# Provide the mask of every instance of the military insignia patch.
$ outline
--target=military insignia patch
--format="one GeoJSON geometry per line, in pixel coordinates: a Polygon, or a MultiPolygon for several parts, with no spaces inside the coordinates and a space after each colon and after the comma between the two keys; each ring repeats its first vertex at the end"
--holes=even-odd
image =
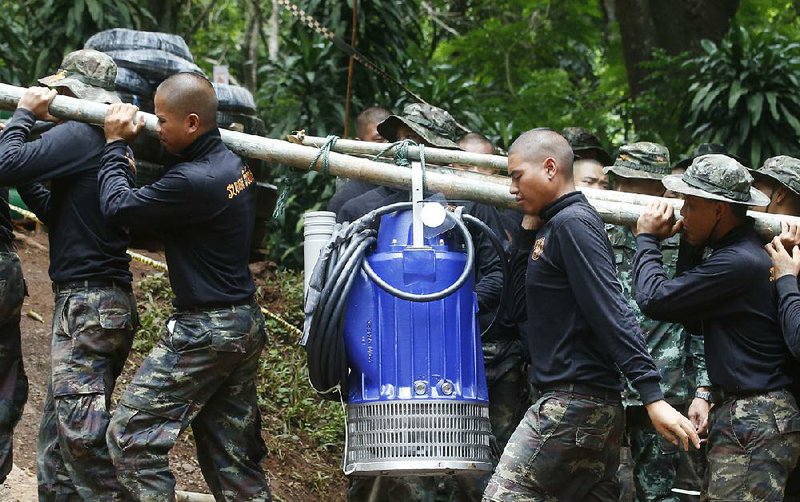
{"type": "Polygon", "coordinates": [[[534,261],[538,260],[544,250],[544,246],[545,238],[540,238],[535,241],[531,255],[531,259],[534,261]]]}

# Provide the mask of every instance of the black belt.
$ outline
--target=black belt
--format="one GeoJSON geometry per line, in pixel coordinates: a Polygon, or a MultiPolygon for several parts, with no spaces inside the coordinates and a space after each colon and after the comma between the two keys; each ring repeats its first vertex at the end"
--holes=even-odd
{"type": "Polygon", "coordinates": [[[556,391],[584,395],[589,396],[609,401],[617,402],[621,401],[621,392],[587,384],[575,383],[558,383],[556,384],[549,384],[537,387],[541,393],[556,391]]]}
{"type": "Polygon", "coordinates": [[[53,292],[56,293],[67,290],[101,288],[118,288],[130,292],[132,289],[129,283],[107,279],[97,279],[93,280],[71,281],[66,282],[54,283],[52,285],[53,292]]]}
{"type": "Polygon", "coordinates": [[[713,403],[720,404],[726,401],[744,399],[773,392],[784,390],[783,388],[778,388],[780,389],[751,391],[729,392],[722,389],[716,389],[712,390],[713,403]]]}
{"type": "Polygon", "coordinates": [[[255,306],[255,299],[253,295],[247,298],[239,301],[227,302],[211,303],[196,305],[194,306],[176,307],[177,312],[184,313],[196,313],[204,311],[230,309],[243,306],[255,306]]]}

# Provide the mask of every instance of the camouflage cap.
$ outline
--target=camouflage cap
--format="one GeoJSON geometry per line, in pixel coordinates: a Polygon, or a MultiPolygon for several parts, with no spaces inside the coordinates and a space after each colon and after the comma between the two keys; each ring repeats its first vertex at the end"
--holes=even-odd
{"type": "Polygon", "coordinates": [[[402,115],[392,115],[380,123],[377,127],[379,133],[390,141],[397,141],[397,129],[401,124],[405,124],[415,132],[428,144],[435,147],[454,149],[461,149],[456,143],[457,139],[457,125],[454,118],[446,111],[437,107],[422,103],[413,103],[405,106],[402,115]]]}
{"type": "Polygon", "coordinates": [[[84,49],[69,53],[64,57],[59,70],[56,74],[39,79],[39,83],[53,89],[61,88],[61,87],[69,89],[75,97],[102,103],[117,103],[121,101],[114,91],[117,71],[117,66],[111,57],[98,51],[89,49],[84,49]]]}
{"type": "Polygon", "coordinates": [[[696,148],[691,156],[683,158],[673,166],[673,169],[686,169],[692,162],[696,158],[703,155],[712,154],[722,154],[733,158],[744,165],[743,159],[727,151],[727,149],[724,145],[716,143],[702,143],[696,148]]]}
{"type": "Polygon", "coordinates": [[[672,175],[664,177],[662,181],[665,187],[673,192],[736,204],[742,204],[752,206],[767,206],[770,198],[758,190],[752,187],[753,178],[743,165],[729,156],[720,154],[708,154],[695,158],[684,174],[680,175],[672,175]]]}
{"type": "Polygon", "coordinates": [[[757,170],[750,170],[751,174],[757,179],[759,176],[768,177],[777,181],[797,195],[800,195],[800,159],[782,155],[766,159],[762,167],[757,170]]]}
{"type": "Polygon", "coordinates": [[[610,173],[625,178],[647,179],[658,180],[671,173],[668,148],[660,144],[649,142],[637,142],[621,146],[613,165],[604,168],[604,173],[610,173]]]}
{"type": "Polygon", "coordinates": [[[577,127],[567,127],[562,130],[561,134],[569,143],[573,151],[577,158],[585,158],[598,160],[605,166],[611,164],[612,160],[611,156],[603,147],[598,137],[585,128],[577,127]]]}

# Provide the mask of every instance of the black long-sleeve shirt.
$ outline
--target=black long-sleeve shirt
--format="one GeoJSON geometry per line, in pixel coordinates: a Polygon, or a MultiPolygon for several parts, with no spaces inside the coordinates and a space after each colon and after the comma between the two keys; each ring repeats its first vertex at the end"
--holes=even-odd
{"type": "Polygon", "coordinates": [[[639,326],[623,295],[615,273],[613,252],[602,221],[582,193],[573,192],[558,199],[543,209],[541,215],[545,222],[539,230],[521,230],[512,243],[512,271],[515,318],[520,319],[527,315],[527,340],[533,356],[529,373],[533,384],[542,387],[555,384],[576,383],[588,384],[620,392],[623,388],[618,367],[639,392],[645,405],[663,398],[659,373],[648,352],[639,326]]]}
{"type": "Polygon", "coordinates": [[[778,295],[778,307],[780,320],[785,343],[792,354],[796,359],[800,360],[800,289],[798,289],[798,278],[792,275],[788,275],[779,278],[775,283],[776,290],[778,295]]]}
{"type": "Polygon", "coordinates": [[[38,140],[26,142],[35,121],[34,114],[22,109],[16,111],[7,125],[0,141],[0,186],[22,185],[20,193],[27,205],[48,225],[50,248],[50,278],[56,283],[83,280],[110,280],[130,284],[129,258],[126,252],[130,237],[125,227],[107,222],[100,212],[96,178],[105,142],[102,129],[84,123],[69,121],[49,129],[38,140]],[[36,182],[51,181],[49,190],[36,182]]]}
{"type": "MultiPolygon", "coordinates": [[[[480,233],[472,233],[475,250],[476,278],[475,291],[478,297],[479,311],[483,322],[482,329],[491,319],[486,320],[483,314],[490,312],[499,305],[502,289],[502,268],[500,260],[505,257],[498,256],[488,239],[480,233]]],[[[388,205],[409,200],[411,194],[407,191],[381,186],[345,203],[337,215],[337,222],[353,221],[375,209],[388,205]]],[[[494,211],[491,207],[471,203],[465,206],[465,212],[481,219],[490,219],[487,215],[489,210],[494,211]]],[[[492,223],[487,222],[491,227],[492,223]]]]}
{"type": "Polygon", "coordinates": [[[700,264],[669,280],[662,267],[657,237],[641,233],[637,238],[637,250],[633,266],[636,289],[636,300],[645,315],[658,320],[695,324],[700,322],[700,331],[705,339],[705,351],[708,375],[713,385],[731,393],[764,392],[786,387],[792,383],[794,372],[790,355],[785,345],[778,320],[777,295],[770,281],[770,260],[758,236],[749,223],[735,228],[713,245],[711,254],[700,264]]]}
{"type": "Polygon", "coordinates": [[[118,141],[106,145],[99,174],[95,182],[100,188],[100,206],[104,215],[112,221],[153,226],[162,229],[171,284],[176,297],[174,303],[177,308],[200,308],[246,301],[256,290],[248,265],[255,215],[255,181],[250,170],[242,160],[225,146],[217,129],[213,129],[199,138],[182,153],[181,162],[167,167],[162,177],[153,184],[134,189],[127,175],[126,142],[118,141]]]}

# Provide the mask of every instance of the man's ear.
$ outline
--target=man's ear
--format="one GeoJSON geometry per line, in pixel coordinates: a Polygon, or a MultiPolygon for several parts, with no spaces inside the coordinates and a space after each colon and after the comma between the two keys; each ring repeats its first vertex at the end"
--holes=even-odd
{"type": "Polygon", "coordinates": [[[780,205],[787,196],[787,188],[781,185],[775,190],[774,190],[771,198],[773,203],[776,205],[780,205]]]}
{"type": "Polygon", "coordinates": [[[194,113],[190,113],[186,118],[186,125],[189,133],[193,133],[199,130],[201,125],[199,116],[194,113]]]}
{"type": "Polygon", "coordinates": [[[558,167],[556,163],[554,158],[549,157],[545,159],[543,167],[544,167],[548,179],[553,179],[558,173],[558,167]]]}

